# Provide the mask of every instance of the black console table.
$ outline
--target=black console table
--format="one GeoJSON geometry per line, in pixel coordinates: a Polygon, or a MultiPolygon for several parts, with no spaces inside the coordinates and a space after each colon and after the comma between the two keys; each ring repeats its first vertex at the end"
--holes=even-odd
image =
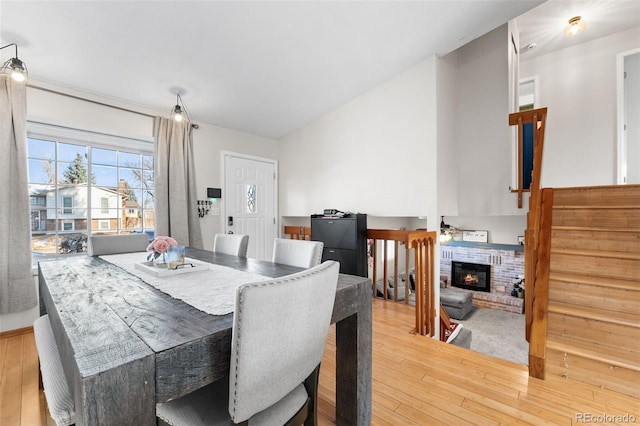
{"type": "Polygon", "coordinates": [[[311,240],[324,242],[322,261],[329,260],[335,260],[340,262],[340,273],[368,277],[367,256],[367,214],[349,214],[342,217],[328,217],[321,215],[311,215],[311,240]]]}

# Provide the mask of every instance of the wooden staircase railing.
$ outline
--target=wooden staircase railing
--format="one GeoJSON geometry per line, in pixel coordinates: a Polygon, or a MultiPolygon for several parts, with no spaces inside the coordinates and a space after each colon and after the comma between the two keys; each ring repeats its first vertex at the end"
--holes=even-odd
{"type": "Polygon", "coordinates": [[[387,284],[389,275],[388,254],[388,241],[394,241],[393,282],[393,300],[398,301],[399,286],[398,281],[399,272],[398,267],[399,244],[405,244],[405,270],[406,278],[404,303],[409,303],[409,272],[411,268],[412,253],[415,272],[415,313],[416,317],[415,333],[431,337],[435,335],[435,323],[436,311],[434,297],[434,253],[437,236],[436,232],[430,232],[423,230],[393,230],[367,229],[367,237],[373,241],[373,278],[372,276],[374,297],[377,297],[377,281],[379,257],[377,241],[383,241],[383,248],[382,263],[383,267],[382,288],[382,298],[388,301],[387,284]]]}
{"type": "MultiPolygon", "coordinates": [[[[509,125],[518,125],[518,156],[520,162],[523,142],[523,124],[533,123],[533,139],[534,145],[533,166],[530,189],[529,210],[527,216],[527,228],[525,232],[525,329],[526,339],[530,343],[529,352],[529,375],[535,377],[543,379],[545,374],[545,360],[548,290],[549,243],[551,212],[549,204],[552,199],[552,193],[547,194],[546,203],[541,195],[540,186],[547,108],[542,108],[509,114],[509,125]]],[[[518,206],[522,208],[522,173],[519,162],[518,167],[518,206]]]]}
{"type": "MultiPolygon", "coordinates": [[[[377,280],[379,259],[383,266],[383,275],[382,282],[387,284],[389,275],[389,257],[387,241],[394,241],[393,272],[393,301],[409,303],[410,296],[415,296],[416,313],[415,332],[419,334],[431,337],[435,335],[435,324],[436,310],[434,303],[434,253],[437,233],[423,230],[391,230],[367,229],[367,238],[373,240],[372,250],[373,262],[373,296],[377,298],[377,280]],[[405,245],[405,261],[404,270],[406,275],[404,290],[404,297],[401,301],[398,289],[401,287],[398,282],[399,270],[398,258],[401,244],[405,245]],[[415,272],[415,293],[410,295],[409,274],[413,262],[415,272]],[[377,241],[383,241],[382,261],[379,258],[377,241]]],[[[311,228],[307,226],[284,226],[284,234],[292,239],[309,240],[311,235],[311,228]]],[[[387,285],[382,285],[381,291],[383,300],[390,300],[387,285]]],[[[451,326],[447,321],[447,327],[451,326]]]]}
{"type": "Polygon", "coordinates": [[[291,239],[302,240],[310,240],[311,236],[311,227],[307,226],[284,226],[284,234],[289,236],[291,239]]]}

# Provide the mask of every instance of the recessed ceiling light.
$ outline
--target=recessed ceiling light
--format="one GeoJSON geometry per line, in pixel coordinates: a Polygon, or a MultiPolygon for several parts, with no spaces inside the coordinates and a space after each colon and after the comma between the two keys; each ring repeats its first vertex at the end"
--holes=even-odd
{"type": "Polygon", "coordinates": [[[583,31],[586,27],[586,23],[582,20],[581,21],[581,16],[575,16],[568,20],[568,25],[565,30],[565,36],[573,36],[578,34],[583,31]]]}

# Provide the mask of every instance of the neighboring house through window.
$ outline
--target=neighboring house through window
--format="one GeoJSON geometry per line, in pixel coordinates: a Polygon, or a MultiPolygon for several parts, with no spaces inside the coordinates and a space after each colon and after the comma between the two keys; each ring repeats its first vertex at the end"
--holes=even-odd
{"type": "Polygon", "coordinates": [[[145,141],[28,122],[28,139],[27,143],[29,170],[30,216],[32,231],[32,247],[34,256],[47,256],[85,251],[88,237],[93,234],[105,233],[114,234],[140,233],[144,232],[153,235],[155,224],[153,184],[153,145],[151,141],[145,141]]]}

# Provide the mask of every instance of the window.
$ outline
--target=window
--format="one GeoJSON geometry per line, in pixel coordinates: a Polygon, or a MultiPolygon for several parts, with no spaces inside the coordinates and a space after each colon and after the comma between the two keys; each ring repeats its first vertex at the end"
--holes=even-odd
{"type": "Polygon", "coordinates": [[[34,257],[51,256],[85,251],[90,234],[107,232],[111,234],[141,232],[153,234],[155,225],[153,186],[153,145],[146,141],[127,139],[51,126],[29,123],[27,144],[29,169],[30,215],[32,231],[32,246],[34,257]]]}
{"type": "Polygon", "coordinates": [[[31,205],[36,206],[42,206],[46,205],[46,199],[45,197],[31,196],[30,199],[31,205]]]}
{"type": "Polygon", "coordinates": [[[31,211],[31,231],[39,231],[40,229],[40,212],[36,210],[37,211],[31,211]]]}
{"type": "Polygon", "coordinates": [[[72,209],[73,205],[73,197],[72,197],[67,196],[62,198],[62,201],[63,209],[62,213],[66,215],[74,213],[72,209]]]}
{"type": "MultiPolygon", "coordinates": [[[[533,167],[533,152],[534,148],[533,135],[533,123],[528,123],[523,125],[523,136],[522,145],[518,142],[517,127],[513,127],[514,137],[512,185],[512,192],[516,192],[520,189],[525,192],[530,191],[533,167]]],[[[537,90],[538,84],[537,77],[533,77],[520,80],[518,95],[518,111],[520,112],[534,109],[538,99],[537,90]]]]}
{"type": "Polygon", "coordinates": [[[101,207],[101,213],[108,213],[109,211],[109,199],[105,197],[103,197],[100,199],[101,207]]]}
{"type": "Polygon", "coordinates": [[[248,184],[247,187],[247,213],[256,213],[256,185],[254,184],[248,184]]]}

